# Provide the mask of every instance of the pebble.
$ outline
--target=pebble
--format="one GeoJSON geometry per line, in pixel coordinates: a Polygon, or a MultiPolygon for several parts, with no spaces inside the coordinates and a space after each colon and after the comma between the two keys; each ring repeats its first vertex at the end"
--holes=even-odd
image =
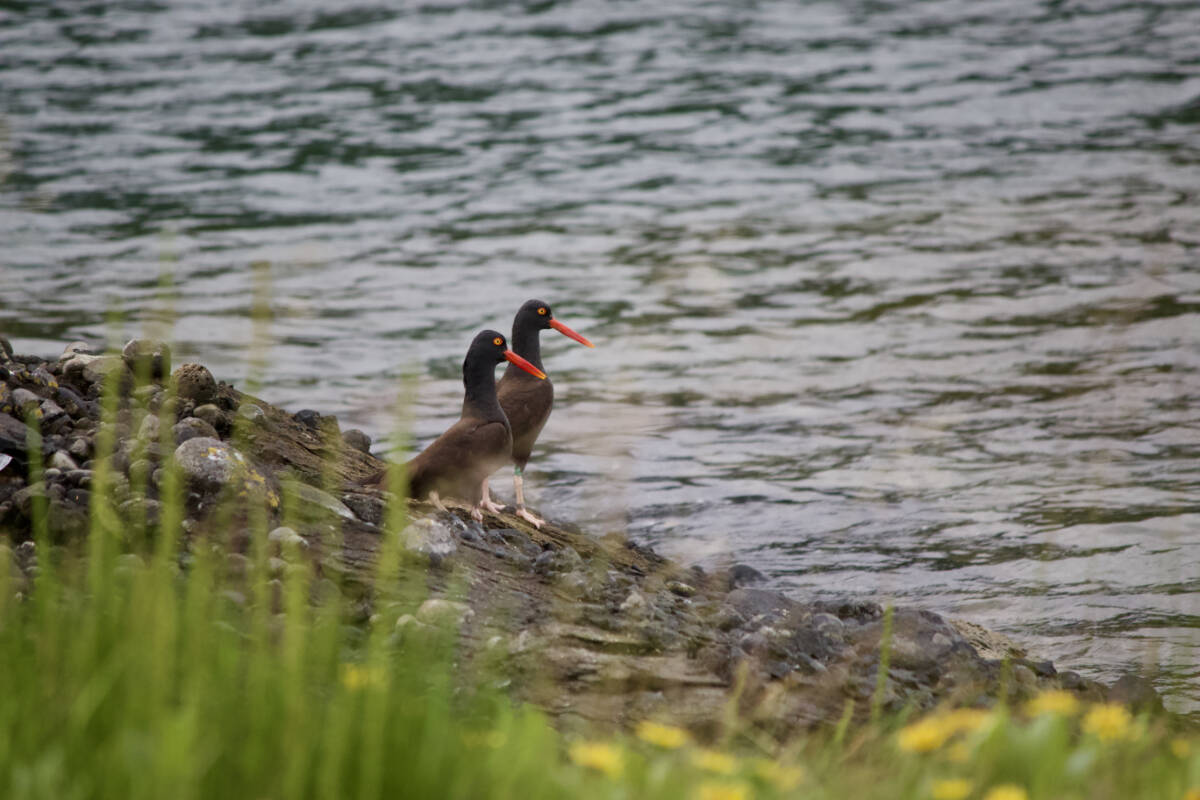
{"type": "Polygon", "coordinates": [[[457,548],[457,538],[453,530],[446,525],[433,518],[419,518],[404,528],[399,538],[408,551],[432,557],[443,558],[454,553],[457,548]]]}
{"type": "Polygon", "coordinates": [[[79,469],[77,462],[65,451],[59,449],[50,457],[49,466],[59,469],[63,472],[67,472],[79,469]]]}
{"type": "Polygon", "coordinates": [[[347,506],[327,492],[300,481],[292,481],[287,484],[287,491],[303,504],[313,508],[317,508],[331,513],[343,519],[349,520],[355,519],[355,515],[347,506]]]}
{"type": "Polygon", "coordinates": [[[351,429],[343,432],[342,437],[346,445],[361,452],[369,454],[372,441],[370,437],[362,431],[358,429],[351,429]]]}
{"type": "Polygon", "coordinates": [[[307,549],[309,543],[293,529],[286,526],[281,526],[272,530],[268,535],[268,541],[285,546],[292,546],[307,549]]]}
{"type": "Polygon", "coordinates": [[[48,423],[57,421],[67,415],[66,411],[59,405],[50,399],[41,400],[40,408],[43,419],[48,423]]]}
{"type": "Polygon", "coordinates": [[[696,589],[689,584],[679,581],[673,580],[666,583],[667,590],[676,595],[687,598],[693,597],[696,593],[696,589]]]}
{"type": "Polygon", "coordinates": [[[71,483],[77,486],[86,487],[91,485],[93,474],[92,470],[84,469],[76,469],[66,472],[66,479],[71,483]]]}
{"type": "Polygon", "coordinates": [[[194,417],[205,422],[215,430],[220,426],[224,427],[223,415],[221,409],[212,403],[198,404],[191,413],[194,417]]]}
{"type": "Polygon", "coordinates": [[[155,441],[159,438],[160,430],[160,421],[156,414],[148,414],[143,417],[137,433],[137,438],[143,441],[155,441]]]}
{"type": "Polygon", "coordinates": [[[41,398],[33,392],[23,388],[18,388],[12,391],[12,403],[15,409],[27,416],[31,414],[38,419],[41,419],[43,415],[41,408],[41,398]]]}
{"type": "Polygon", "coordinates": [[[169,345],[158,341],[146,339],[132,339],[123,347],[122,356],[128,367],[136,373],[143,370],[148,377],[155,380],[161,379],[170,373],[171,353],[169,345]]]}
{"type": "Polygon", "coordinates": [[[447,625],[460,626],[475,616],[473,610],[465,603],[436,598],[431,598],[422,603],[416,613],[416,620],[430,625],[447,625]]]}
{"type": "Polygon", "coordinates": [[[86,355],[93,356],[98,354],[97,350],[87,343],[82,341],[76,341],[67,345],[57,361],[62,362],[67,361],[78,355],[86,355]]]}
{"type": "Polygon", "coordinates": [[[319,429],[321,415],[313,409],[303,409],[293,414],[293,419],[300,424],[315,431],[319,429]]]}
{"type": "Polygon", "coordinates": [[[257,405],[250,403],[244,403],[238,408],[237,412],[238,416],[246,420],[257,423],[265,419],[265,412],[257,405]]]}
{"type": "Polygon", "coordinates": [[[80,460],[86,460],[91,451],[91,445],[89,441],[86,437],[74,437],[71,441],[67,449],[68,453],[73,457],[80,460]]]}
{"type": "Polygon", "coordinates": [[[202,365],[194,363],[185,363],[176,369],[173,376],[176,387],[177,396],[184,400],[191,400],[198,406],[211,402],[216,397],[217,391],[216,381],[210,371],[202,365]]]}
{"type": "Polygon", "coordinates": [[[176,442],[180,444],[196,437],[219,438],[218,433],[212,424],[194,416],[188,416],[172,427],[172,433],[176,442]]]}
{"type": "Polygon", "coordinates": [[[648,612],[648,604],[646,598],[638,590],[634,590],[629,593],[620,606],[620,611],[631,616],[638,617],[645,616],[648,612]]]}

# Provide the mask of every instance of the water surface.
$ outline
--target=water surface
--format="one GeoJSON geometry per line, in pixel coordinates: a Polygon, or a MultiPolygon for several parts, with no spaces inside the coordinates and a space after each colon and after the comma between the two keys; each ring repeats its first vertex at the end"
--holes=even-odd
{"type": "Polygon", "coordinates": [[[250,370],[254,262],[270,263],[272,351],[262,394],[285,407],[322,409],[378,437],[391,428],[397,384],[408,371],[422,376],[410,424],[419,443],[434,437],[457,414],[461,352],[479,327],[507,328],[520,302],[538,296],[599,345],[591,352],[551,333],[542,338],[559,401],[526,479],[535,506],[598,531],[621,529],[686,559],[749,562],[793,592],[860,595],[919,604],[1006,631],[1063,666],[1109,681],[1127,668],[1148,671],[1176,709],[1200,708],[1200,326],[1200,7],[1193,2],[934,0],[927,2],[499,2],[345,5],[286,0],[236,10],[209,2],[6,3],[0,11],[0,241],[0,326],[22,350],[51,354],[72,338],[104,339],[106,313],[117,305],[131,314],[129,333],[159,312],[159,274],[174,270],[177,351],[238,382],[250,370]]]}

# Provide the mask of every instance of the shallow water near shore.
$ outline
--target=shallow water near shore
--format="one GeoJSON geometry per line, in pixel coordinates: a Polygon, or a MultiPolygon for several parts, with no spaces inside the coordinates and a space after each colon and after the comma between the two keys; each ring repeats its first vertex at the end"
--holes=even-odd
{"type": "MultiPolygon", "coordinates": [[[[262,396],[288,409],[315,408],[379,438],[394,426],[393,402],[403,374],[421,375],[411,426],[419,444],[457,416],[461,352],[479,327],[508,328],[517,305],[535,295],[598,345],[593,351],[547,332],[542,349],[559,401],[526,476],[534,506],[597,532],[620,529],[686,560],[748,562],[791,591],[868,596],[924,606],[1008,632],[1063,667],[1110,680],[1126,668],[1147,671],[1176,710],[1200,709],[1200,132],[1200,8],[1192,3],[625,3],[431,4],[408,12],[369,2],[343,9],[291,0],[232,13],[201,3],[107,3],[65,17],[51,3],[0,12],[0,238],[0,329],[22,351],[51,355],[72,339],[103,340],[110,308],[126,309],[128,335],[163,311],[158,277],[174,272],[177,358],[197,358],[225,380],[243,381],[251,367],[253,262],[270,261],[272,311],[262,396]]],[[[492,486],[511,498],[509,476],[499,473],[492,486]]]]}

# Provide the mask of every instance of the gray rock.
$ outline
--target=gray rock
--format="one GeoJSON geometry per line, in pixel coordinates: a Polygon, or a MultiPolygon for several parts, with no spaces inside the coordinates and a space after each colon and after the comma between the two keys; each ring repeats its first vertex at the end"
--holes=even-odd
{"type": "Polygon", "coordinates": [[[92,470],[82,469],[77,469],[66,472],[66,479],[75,486],[86,487],[91,485],[93,474],[92,470]]]}
{"type": "Polygon", "coordinates": [[[728,572],[728,585],[731,590],[744,586],[765,582],[767,577],[758,570],[747,565],[738,563],[732,566],[728,572]]]}
{"type": "Polygon", "coordinates": [[[183,400],[190,400],[198,406],[211,402],[216,396],[217,392],[216,381],[209,370],[200,364],[192,363],[186,363],[179,366],[175,371],[173,377],[176,387],[177,396],[183,400]]]}
{"type": "Polygon", "coordinates": [[[265,418],[265,413],[259,406],[252,403],[243,403],[237,410],[238,417],[254,423],[261,423],[265,418]]]}
{"type": "Polygon", "coordinates": [[[243,488],[255,493],[273,494],[264,476],[253,467],[243,454],[219,440],[206,437],[197,437],[180,444],[175,452],[175,461],[190,485],[202,492],[213,493],[227,487],[243,488]]]}
{"type": "Polygon", "coordinates": [[[41,406],[42,400],[38,395],[24,388],[18,388],[12,391],[12,403],[17,410],[27,416],[33,412],[39,420],[42,416],[41,406]]]}
{"type": "Polygon", "coordinates": [[[13,462],[12,456],[5,454],[0,454],[0,471],[4,470],[9,464],[13,462]]]}
{"type": "Polygon", "coordinates": [[[319,430],[321,415],[313,409],[303,409],[293,414],[293,419],[300,424],[314,431],[319,430]]]}
{"type": "Polygon", "coordinates": [[[192,415],[196,418],[206,423],[216,431],[219,427],[226,427],[223,418],[223,413],[219,407],[214,404],[208,403],[203,404],[198,404],[193,410],[192,415]]]}
{"type": "Polygon", "coordinates": [[[52,455],[49,461],[49,466],[60,470],[63,472],[69,472],[79,469],[78,465],[70,455],[66,451],[59,450],[52,455]]]}
{"type": "Polygon", "coordinates": [[[377,526],[382,524],[386,506],[383,499],[375,495],[354,493],[343,494],[342,500],[353,512],[359,520],[377,526]]]}
{"type": "Polygon", "coordinates": [[[68,344],[58,359],[59,362],[63,362],[68,361],[78,355],[83,355],[94,356],[98,354],[97,350],[87,343],[82,341],[78,341],[68,344]]]}
{"type": "Polygon", "coordinates": [[[689,584],[679,581],[673,580],[666,583],[666,589],[677,596],[688,598],[693,597],[696,593],[696,589],[689,584]]]}
{"type": "Polygon", "coordinates": [[[122,356],[129,369],[133,370],[135,374],[143,374],[154,380],[159,380],[170,373],[171,353],[169,346],[165,343],[147,339],[132,339],[123,347],[122,356]]]}
{"type": "Polygon", "coordinates": [[[417,518],[401,532],[400,539],[408,551],[436,558],[445,558],[457,550],[457,538],[454,531],[447,525],[433,518],[417,518]]]}
{"type": "Polygon", "coordinates": [[[432,598],[423,602],[416,613],[416,621],[431,625],[460,626],[474,617],[474,613],[469,606],[465,603],[436,598],[432,598]]]}
{"type": "Polygon", "coordinates": [[[63,364],[63,374],[68,378],[90,385],[98,384],[105,385],[111,380],[116,382],[118,387],[123,391],[132,386],[132,375],[119,356],[111,355],[96,356],[78,355],[63,364]]]}
{"type": "Polygon", "coordinates": [[[285,526],[281,526],[272,530],[268,535],[268,541],[285,546],[291,546],[304,549],[308,549],[308,542],[293,529],[285,526]]]}
{"type": "Polygon", "coordinates": [[[647,616],[650,610],[645,596],[640,592],[635,589],[629,593],[619,607],[621,612],[633,617],[638,618],[647,616]]]}
{"type": "Polygon", "coordinates": [[[0,357],[6,360],[12,357],[13,353],[11,343],[4,337],[0,335],[0,357]]]}
{"type": "Polygon", "coordinates": [[[60,406],[51,399],[46,399],[41,401],[40,406],[42,417],[47,423],[52,423],[62,418],[67,416],[67,412],[60,406]]]}
{"type": "Polygon", "coordinates": [[[160,434],[160,421],[157,415],[151,414],[146,414],[143,418],[137,433],[137,438],[143,441],[157,441],[160,434]]]}
{"type": "Polygon", "coordinates": [[[342,437],[346,445],[356,450],[369,454],[372,442],[370,437],[362,431],[358,429],[351,429],[343,432],[342,437]]]}
{"type": "Polygon", "coordinates": [[[310,510],[319,509],[346,520],[356,519],[354,513],[339,500],[327,492],[300,481],[291,481],[286,484],[287,491],[310,510]]]}
{"type": "MultiPolygon", "coordinates": [[[[199,437],[218,438],[218,434],[213,425],[195,416],[188,416],[172,427],[172,433],[176,442],[180,444],[191,439],[199,437]]],[[[215,410],[216,406],[210,406],[215,410]]]]}

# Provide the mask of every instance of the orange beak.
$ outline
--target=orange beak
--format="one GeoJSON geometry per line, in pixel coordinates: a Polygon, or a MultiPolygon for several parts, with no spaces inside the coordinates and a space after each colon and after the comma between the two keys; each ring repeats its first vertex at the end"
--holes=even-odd
{"type": "Polygon", "coordinates": [[[510,350],[505,350],[504,357],[511,363],[540,379],[546,379],[546,374],[527,360],[510,350]]]}
{"type": "Polygon", "coordinates": [[[555,319],[550,319],[549,326],[566,336],[592,349],[594,346],[589,340],[562,323],[555,319]]]}

